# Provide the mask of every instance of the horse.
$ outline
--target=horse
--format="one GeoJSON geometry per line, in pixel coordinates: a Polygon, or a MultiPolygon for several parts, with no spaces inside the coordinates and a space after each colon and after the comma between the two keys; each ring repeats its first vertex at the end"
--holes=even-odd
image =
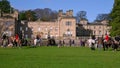
{"type": "Polygon", "coordinates": [[[114,50],[118,50],[120,43],[120,38],[116,37],[112,38],[111,37],[108,41],[104,40],[103,47],[104,50],[108,50],[108,48],[112,48],[114,50]]]}
{"type": "Polygon", "coordinates": [[[112,46],[114,42],[115,41],[111,38],[110,38],[107,40],[104,39],[103,42],[103,48],[104,52],[106,50],[108,50],[108,48],[112,47],[112,46]]]}
{"type": "Polygon", "coordinates": [[[118,50],[120,43],[120,37],[115,37],[114,40],[113,46],[113,50],[118,50]]]}

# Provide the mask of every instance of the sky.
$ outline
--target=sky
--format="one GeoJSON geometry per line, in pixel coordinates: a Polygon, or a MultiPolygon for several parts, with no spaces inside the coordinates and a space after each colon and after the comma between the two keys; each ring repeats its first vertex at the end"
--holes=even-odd
{"type": "Polygon", "coordinates": [[[17,9],[21,11],[22,10],[26,10],[40,8],[44,9],[45,8],[50,8],[50,9],[58,11],[62,9],[65,13],[67,10],[73,10],[74,16],[76,16],[77,12],[80,11],[85,11],[87,12],[87,16],[86,14],[88,20],[90,21],[88,22],[91,22],[95,20],[98,14],[106,13],[110,13],[110,12],[112,9],[114,2],[114,0],[8,0],[12,6],[13,7],[16,9],[17,9]]]}

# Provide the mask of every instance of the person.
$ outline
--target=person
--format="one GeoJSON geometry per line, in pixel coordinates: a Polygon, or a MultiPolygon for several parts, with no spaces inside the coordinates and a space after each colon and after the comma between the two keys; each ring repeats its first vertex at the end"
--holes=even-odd
{"type": "Polygon", "coordinates": [[[3,40],[7,38],[6,34],[4,34],[2,38],[3,40]]]}
{"type": "Polygon", "coordinates": [[[90,50],[95,50],[95,40],[91,38],[89,40],[88,38],[89,47],[92,49],[90,50]]]}
{"type": "Polygon", "coordinates": [[[101,49],[103,45],[103,38],[101,37],[102,38],[98,38],[98,43],[97,41],[98,49],[101,49]]]}
{"type": "Polygon", "coordinates": [[[37,44],[39,46],[41,46],[42,41],[41,36],[39,33],[36,37],[37,41],[36,45],[37,44]]]}
{"type": "Polygon", "coordinates": [[[91,50],[95,50],[95,41],[96,40],[92,39],[92,43],[91,50]]]}
{"type": "Polygon", "coordinates": [[[88,39],[88,44],[90,48],[92,45],[92,39],[90,39],[92,38],[88,39]]]}
{"type": "Polygon", "coordinates": [[[17,33],[15,36],[15,41],[14,39],[15,46],[18,46],[19,39],[19,35],[17,33]]]}
{"type": "Polygon", "coordinates": [[[14,39],[13,37],[9,37],[8,40],[8,47],[13,47],[14,39]]]}
{"type": "Polygon", "coordinates": [[[109,43],[110,43],[109,39],[110,39],[108,35],[109,34],[105,34],[103,47],[104,50],[104,52],[106,48],[108,51],[109,43]]]}
{"type": "Polygon", "coordinates": [[[36,47],[37,43],[37,38],[34,38],[34,43],[33,47],[36,47]]]}
{"type": "Polygon", "coordinates": [[[69,43],[70,47],[72,44],[72,40],[70,38],[69,43]]]}
{"type": "Polygon", "coordinates": [[[59,40],[58,48],[62,46],[62,42],[63,41],[59,40]]]}
{"type": "Polygon", "coordinates": [[[106,34],[105,37],[105,42],[108,42],[109,38],[108,34],[106,34]]]}
{"type": "Polygon", "coordinates": [[[63,38],[63,46],[65,46],[65,40],[63,38]]]}
{"type": "Polygon", "coordinates": [[[2,41],[3,47],[6,47],[8,43],[8,37],[5,33],[2,38],[2,41]]]}
{"type": "Polygon", "coordinates": [[[80,46],[82,46],[82,39],[79,40],[80,46]]]}
{"type": "Polygon", "coordinates": [[[72,46],[76,45],[75,44],[75,41],[73,39],[72,41],[72,46]]]}

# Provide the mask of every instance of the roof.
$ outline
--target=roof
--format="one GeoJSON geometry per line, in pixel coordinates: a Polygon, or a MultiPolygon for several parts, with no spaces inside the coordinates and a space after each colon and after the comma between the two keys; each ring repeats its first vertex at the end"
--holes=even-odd
{"type": "Polygon", "coordinates": [[[66,17],[62,17],[62,19],[65,18],[69,18],[69,19],[73,18],[77,18],[73,16],[64,16],[66,17]]]}
{"type": "Polygon", "coordinates": [[[88,25],[104,25],[101,23],[88,23],[88,25]]]}
{"type": "Polygon", "coordinates": [[[100,22],[90,22],[92,23],[88,23],[88,25],[106,25],[108,24],[104,24],[100,22]]]}

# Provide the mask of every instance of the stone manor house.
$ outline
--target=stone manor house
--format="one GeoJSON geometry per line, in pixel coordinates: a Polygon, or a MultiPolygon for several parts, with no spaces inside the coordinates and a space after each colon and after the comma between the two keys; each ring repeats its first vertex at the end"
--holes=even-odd
{"type": "Polygon", "coordinates": [[[3,33],[7,33],[10,37],[11,36],[17,33],[17,35],[18,33],[21,39],[22,37],[29,38],[35,38],[37,34],[38,35],[39,35],[43,38],[53,37],[58,39],[62,39],[67,38],[75,39],[79,37],[91,37],[89,36],[94,35],[96,37],[101,37],[105,35],[105,34],[109,34],[110,26],[108,26],[108,21],[105,20],[101,22],[96,22],[90,23],[86,20],[82,20],[78,23],[76,23],[76,19],[73,15],[73,10],[69,10],[65,13],[61,10],[59,10],[58,17],[55,21],[44,22],[39,20],[37,21],[19,21],[18,19],[18,15],[17,11],[13,11],[15,12],[11,15],[11,18],[0,18],[0,23],[2,25],[1,23],[3,23],[5,27],[4,28],[1,33],[2,36],[3,33]]]}

